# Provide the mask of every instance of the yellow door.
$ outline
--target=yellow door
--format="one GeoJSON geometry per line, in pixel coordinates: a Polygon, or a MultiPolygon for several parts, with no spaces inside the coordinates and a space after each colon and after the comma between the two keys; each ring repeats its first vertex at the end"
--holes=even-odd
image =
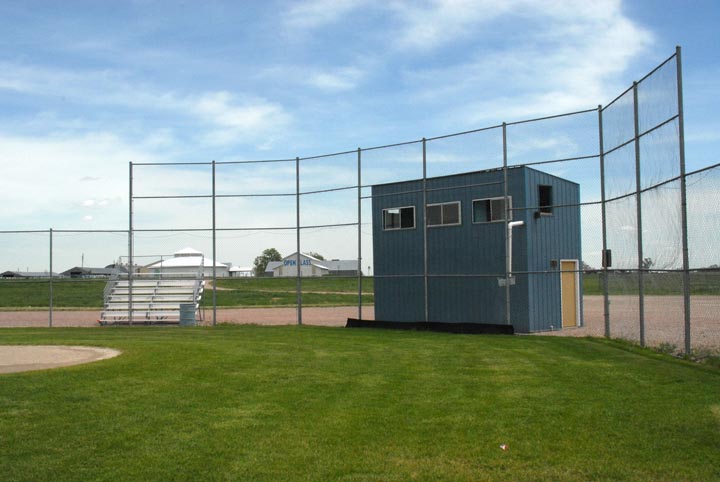
{"type": "Polygon", "coordinates": [[[568,327],[576,327],[578,315],[578,290],[577,282],[578,278],[577,273],[577,261],[572,260],[568,261],[561,261],[561,290],[562,312],[562,324],[563,328],[568,327]]]}

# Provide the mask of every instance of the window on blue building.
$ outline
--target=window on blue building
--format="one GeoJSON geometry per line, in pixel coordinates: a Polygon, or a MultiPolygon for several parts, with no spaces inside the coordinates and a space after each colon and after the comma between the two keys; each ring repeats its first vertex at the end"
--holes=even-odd
{"type": "Polygon", "coordinates": [[[461,224],[460,202],[448,202],[450,203],[431,204],[427,205],[427,226],[438,226],[457,225],[461,224]]]}
{"type": "Polygon", "coordinates": [[[408,207],[403,207],[383,209],[383,229],[386,230],[411,229],[415,227],[415,209],[413,205],[408,207]]]}
{"type": "MultiPolygon", "coordinates": [[[[473,223],[481,223],[503,221],[506,219],[506,210],[504,197],[498,197],[496,198],[490,198],[473,200],[473,223]]],[[[512,198],[508,196],[509,205],[512,209],[512,198]]],[[[510,212],[510,219],[512,219],[512,212],[510,212]]]]}
{"type": "Polygon", "coordinates": [[[538,201],[539,212],[544,215],[552,214],[553,197],[552,194],[552,185],[538,185],[538,195],[539,203],[538,201]]]}

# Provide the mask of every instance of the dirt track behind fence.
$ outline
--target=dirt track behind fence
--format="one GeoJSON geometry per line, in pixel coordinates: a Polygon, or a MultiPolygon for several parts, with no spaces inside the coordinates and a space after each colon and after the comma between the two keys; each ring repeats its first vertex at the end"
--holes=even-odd
{"type": "MultiPolygon", "coordinates": [[[[682,296],[645,296],[645,329],[646,343],[652,347],[666,343],[682,348],[684,344],[684,317],[682,296]]],[[[691,338],[693,347],[720,349],[720,296],[693,296],[691,303],[692,323],[691,338]]],[[[297,308],[217,308],[217,323],[272,325],[291,325],[297,323],[297,308]]],[[[636,296],[613,296],[610,300],[611,324],[611,337],[639,341],[638,301],[636,296]]],[[[584,327],[540,333],[544,335],[565,336],[604,336],[603,296],[583,296],[584,327]]],[[[341,307],[305,307],[302,311],[303,325],[344,327],[348,318],[356,318],[358,314],[357,306],[341,307]]],[[[0,327],[48,327],[48,311],[9,311],[0,313],[0,327]]],[[[53,327],[87,327],[98,326],[99,311],[53,311],[53,327]]],[[[363,319],[374,319],[373,306],[363,306],[363,319]]],[[[203,325],[211,324],[212,309],[205,309],[203,325]]]]}

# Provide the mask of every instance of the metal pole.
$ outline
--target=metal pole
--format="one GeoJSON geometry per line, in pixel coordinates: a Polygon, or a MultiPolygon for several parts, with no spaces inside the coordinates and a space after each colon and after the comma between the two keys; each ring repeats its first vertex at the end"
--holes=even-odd
{"type": "Polygon", "coordinates": [[[684,117],[681,58],[681,47],[677,45],[676,51],[677,85],[678,115],[679,151],[680,169],[681,195],[682,250],[683,268],[684,323],[685,347],[685,353],[691,352],[691,307],[690,288],[688,234],[686,176],[684,126],[684,117]]]}
{"type": "Polygon", "coordinates": [[[212,269],[213,289],[213,317],[212,326],[216,326],[217,316],[217,282],[216,265],[217,261],[216,242],[216,162],[214,159],[212,162],[212,261],[213,265],[212,269]]]}
{"type": "Polygon", "coordinates": [[[507,124],[503,121],[502,128],[503,169],[503,193],[505,205],[505,227],[504,231],[505,251],[505,324],[511,325],[511,310],[510,287],[510,260],[511,242],[508,225],[510,221],[510,214],[508,192],[508,167],[507,144],[507,124]]]}
{"type": "Polygon", "coordinates": [[[49,230],[49,327],[52,328],[53,324],[53,230],[51,227],[49,230]]]}
{"type": "Polygon", "coordinates": [[[358,225],[357,233],[358,239],[358,253],[357,266],[358,288],[358,319],[362,321],[362,283],[363,279],[362,272],[362,196],[361,159],[361,148],[357,148],[357,167],[358,197],[357,207],[358,225]]]}
{"type": "Polygon", "coordinates": [[[296,157],[296,250],[296,285],[297,307],[297,324],[302,326],[302,304],[301,271],[301,262],[300,251],[301,247],[300,224],[300,161],[299,157],[296,157]]]}
{"type": "Polygon", "coordinates": [[[604,143],[602,106],[598,105],[599,146],[600,166],[601,200],[602,249],[603,255],[602,266],[603,272],[602,276],[603,282],[603,298],[604,302],[603,307],[605,331],[605,337],[609,338],[611,336],[610,315],[609,286],[608,260],[607,255],[608,251],[607,240],[606,198],[605,173],[604,143]]]}
{"type": "Polygon", "coordinates": [[[133,323],[133,267],[134,262],[133,257],[133,252],[134,248],[133,244],[133,163],[129,162],[129,216],[128,239],[128,321],[131,326],[133,323]]]}
{"type": "Polygon", "coordinates": [[[637,224],[637,244],[638,266],[638,286],[640,345],[645,347],[645,328],[644,305],[644,272],[642,222],[642,206],[641,193],[642,187],[641,178],[639,118],[638,86],[637,82],[633,82],[634,116],[634,134],[635,156],[636,178],[636,202],[637,224]]]}
{"type": "Polygon", "coordinates": [[[424,277],[424,321],[429,322],[429,294],[428,271],[428,243],[427,210],[427,163],[426,138],[423,137],[422,142],[423,180],[422,178],[423,209],[423,235],[424,277]]]}

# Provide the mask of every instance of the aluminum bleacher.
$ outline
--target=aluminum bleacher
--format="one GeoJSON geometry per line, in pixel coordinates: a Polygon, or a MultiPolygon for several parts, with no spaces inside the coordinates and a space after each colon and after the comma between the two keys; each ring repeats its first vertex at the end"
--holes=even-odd
{"type": "Polygon", "coordinates": [[[163,274],[134,273],[129,280],[127,273],[121,273],[109,280],[105,289],[104,306],[100,319],[100,324],[168,324],[179,323],[181,319],[181,305],[194,305],[195,320],[199,318],[201,302],[205,283],[203,279],[202,270],[191,273],[175,273],[171,275],[163,274]]]}

